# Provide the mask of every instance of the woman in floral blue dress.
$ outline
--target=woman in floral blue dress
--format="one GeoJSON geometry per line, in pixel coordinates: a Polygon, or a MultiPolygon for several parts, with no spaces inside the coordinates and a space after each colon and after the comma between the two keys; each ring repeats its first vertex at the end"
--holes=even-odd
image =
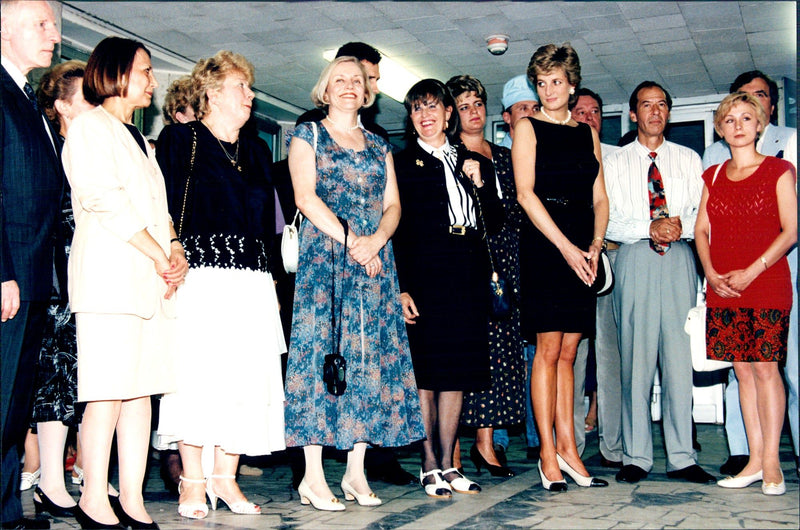
{"type": "Polygon", "coordinates": [[[306,471],[298,490],[303,504],[312,503],[317,509],[335,511],[345,509],[328,488],[322,467],[322,446],[332,446],[348,450],[347,468],[340,484],[346,499],[372,506],[382,502],[370,489],[364,473],[363,461],[367,443],[382,446],[404,446],[425,436],[401,306],[393,252],[389,240],[399,221],[400,205],[389,144],[360,126],[357,111],[375,100],[362,65],[353,57],[341,57],[333,61],[323,72],[312,93],[312,101],[329,113],[321,122],[301,124],[294,133],[289,152],[289,163],[297,206],[307,218],[300,229],[300,257],[297,271],[292,330],[286,380],[286,446],[304,447],[306,471]],[[338,347],[346,362],[346,391],[337,397],[327,392],[323,379],[325,356],[334,352],[336,331],[331,326],[332,306],[335,302],[337,319],[341,302],[341,331],[338,347]],[[350,233],[346,236],[342,221],[346,222],[350,233]]]}

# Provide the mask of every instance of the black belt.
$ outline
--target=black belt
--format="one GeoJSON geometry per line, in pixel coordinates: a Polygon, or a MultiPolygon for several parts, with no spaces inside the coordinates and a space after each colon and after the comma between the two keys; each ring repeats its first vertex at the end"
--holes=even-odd
{"type": "Polygon", "coordinates": [[[448,233],[452,235],[462,236],[471,235],[477,232],[475,228],[461,225],[452,225],[448,227],[448,233]]]}

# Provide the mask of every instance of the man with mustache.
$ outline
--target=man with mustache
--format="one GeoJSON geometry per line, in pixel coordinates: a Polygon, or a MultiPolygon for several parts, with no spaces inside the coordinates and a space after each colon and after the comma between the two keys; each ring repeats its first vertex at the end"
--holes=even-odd
{"type": "Polygon", "coordinates": [[[2,57],[0,72],[1,107],[0,116],[0,137],[2,141],[2,231],[0,235],[0,274],[2,307],[0,311],[0,360],[2,365],[0,411],[0,427],[2,431],[2,461],[0,471],[2,495],[2,528],[50,528],[47,520],[24,518],[20,498],[20,451],[30,419],[36,364],[41,346],[47,306],[53,285],[53,239],[63,186],[63,175],[53,133],[40,110],[32,88],[25,77],[31,70],[50,66],[54,47],[61,39],[51,7],[44,1],[4,1],[0,5],[0,53],[2,57]]]}
{"type": "Polygon", "coordinates": [[[615,265],[617,283],[612,294],[619,339],[622,399],[623,467],[616,476],[617,481],[635,483],[646,477],[653,466],[650,406],[650,394],[657,363],[661,372],[663,429],[667,455],[667,477],[698,483],[712,482],[716,479],[698,466],[692,443],[692,369],[688,336],[683,330],[684,317],[696,301],[697,274],[693,254],[687,240],[692,238],[703,186],[701,158],[693,150],[664,140],[664,133],[672,105],[671,98],[664,88],[651,80],[637,85],[629,101],[630,119],[637,125],[637,140],[604,158],[605,177],[610,206],[609,222],[606,238],[620,244],[615,265]]]}

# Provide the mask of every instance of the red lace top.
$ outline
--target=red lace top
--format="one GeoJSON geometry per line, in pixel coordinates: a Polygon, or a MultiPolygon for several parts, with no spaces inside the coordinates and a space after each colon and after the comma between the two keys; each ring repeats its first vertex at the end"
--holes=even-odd
{"type": "MultiPolygon", "coordinates": [[[[794,167],[791,163],[768,155],[752,175],[741,181],[735,182],[728,179],[726,173],[728,161],[724,162],[713,185],[712,180],[717,166],[712,166],[705,171],[702,177],[709,190],[707,209],[710,226],[710,246],[711,258],[714,269],[722,274],[738,269],[743,269],[759,259],[781,230],[777,201],[776,187],[778,178],[790,170],[794,179],[796,174],[794,167]]],[[[782,309],[787,310],[791,308],[792,298],[790,275],[787,259],[783,257],[756,278],[742,294],[741,298],[721,298],[711,289],[707,289],[707,307],[782,309]]]]}

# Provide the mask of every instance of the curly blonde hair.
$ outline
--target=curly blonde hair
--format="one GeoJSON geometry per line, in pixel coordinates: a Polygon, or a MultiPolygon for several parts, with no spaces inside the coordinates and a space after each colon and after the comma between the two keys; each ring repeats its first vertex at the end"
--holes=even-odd
{"type": "Polygon", "coordinates": [[[201,59],[196,63],[191,75],[194,92],[197,96],[197,119],[202,118],[209,113],[208,91],[221,89],[226,77],[234,72],[243,74],[251,86],[254,82],[254,67],[244,56],[227,50],[221,50],[211,58],[201,59]]]}
{"type": "Polygon", "coordinates": [[[189,75],[178,78],[171,83],[166,92],[162,109],[163,118],[166,124],[173,124],[178,122],[175,117],[178,112],[185,113],[187,108],[191,108],[197,114],[197,99],[192,79],[189,75]]]}

